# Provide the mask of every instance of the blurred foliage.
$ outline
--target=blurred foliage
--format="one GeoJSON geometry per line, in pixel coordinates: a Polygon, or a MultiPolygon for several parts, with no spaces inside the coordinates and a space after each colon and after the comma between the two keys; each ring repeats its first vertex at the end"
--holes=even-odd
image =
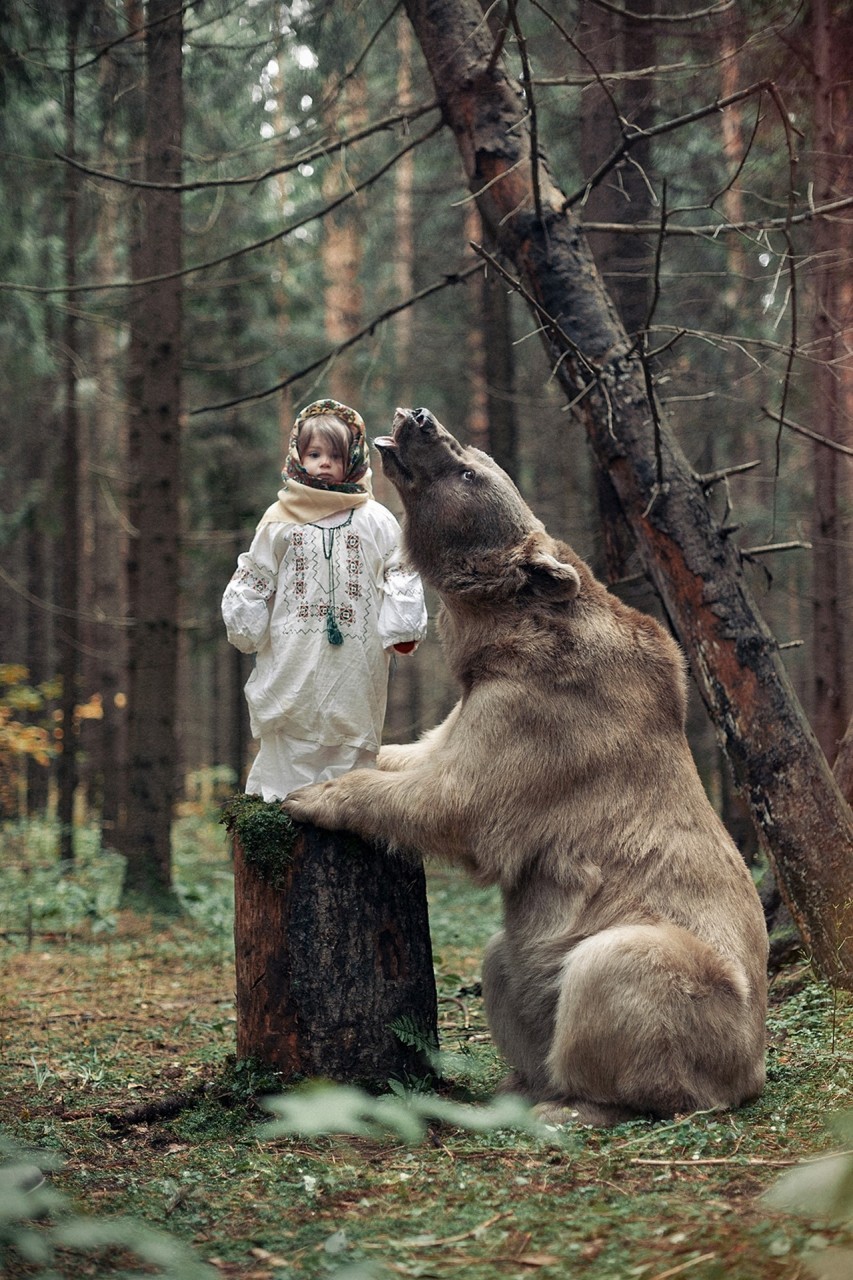
{"type": "Polygon", "coordinates": [[[56,1280],[81,1274],[81,1265],[87,1269],[102,1252],[116,1248],[144,1265],[145,1274],[168,1280],[215,1280],[216,1270],[201,1262],[190,1248],[166,1232],[130,1218],[94,1216],[77,1212],[68,1197],[54,1188],[49,1176],[63,1163],[52,1153],[21,1148],[0,1130],[0,1269],[21,1261],[29,1265],[26,1273],[30,1280],[56,1280]]]}
{"type": "Polygon", "coordinates": [[[50,727],[45,715],[49,702],[57,696],[56,682],[46,682],[36,686],[29,684],[29,670],[20,664],[0,663],[0,818],[13,817],[23,810],[22,798],[25,794],[26,769],[29,759],[46,769],[55,750],[50,727]]]}
{"type": "MultiPolygon", "coordinates": [[[[772,1208],[853,1230],[853,1113],[846,1113],[835,1118],[833,1127],[844,1148],[839,1153],[815,1157],[787,1173],[765,1194],[765,1200],[772,1208]]],[[[807,1269],[819,1280],[848,1280],[853,1272],[853,1243],[828,1247],[826,1239],[818,1239],[804,1258],[807,1269]]]]}

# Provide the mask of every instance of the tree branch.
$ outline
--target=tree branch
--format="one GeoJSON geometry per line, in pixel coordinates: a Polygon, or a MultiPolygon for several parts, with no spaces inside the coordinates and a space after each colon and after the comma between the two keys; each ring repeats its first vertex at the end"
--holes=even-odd
{"type": "Polygon", "coordinates": [[[399,313],[443,289],[463,282],[482,267],[478,261],[457,272],[449,274],[421,290],[407,299],[390,307],[372,319],[357,332],[343,342],[328,350],[318,359],[270,387],[224,402],[201,406],[190,411],[190,416],[195,416],[208,412],[218,411],[267,398],[300,380],[373,333],[377,326],[399,313]]]}
{"type": "Polygon", "coordinates": [[[375,134],[391,128],[395,125],[417,119],[438,107],[437,100],[429,101],[371,123],[333,142],[323,141],[282,164],[270,167],[258,173],[219,179],[206,179],[180,183],[157,183],[116,174],[94,168],[60,152],[54,152],[56,158],[91,177],[127,187],[185,193],[204,190],[257,185],[269,179],[292,171],[302,165],[326,158],[375,134]]]}
{"type": "Polygon", "coordinates": [[[564,199],[563,206],[566,210],[585,197],[590,189],[595,186],[622,160],[633,145],[642,139],[662,136],[723,110],[727,107],[775,87],[770,79],[765,79],[705,106],[644,130],[636,129],[632,134],[623,129],[622,142],[583,185],[564,199]]]}
{"type": "Polygon", "coordinates": [[[325,217],[380,179],[408,153],[437,133],[443,126],[443,122],[439,122],[428,131],[399,150],[384,164],[361,182],[352,186],[338,198],[319,210],[305,216],[281,231],[210,260],[187,267],[175,272],[161,274],[140,279],[76,285],[73,289],[61,286],[43,287],[0,282],[0,292],[22,292],[41,296],[85,292],[102,292],[120,289],[132,289],[186,276],[221,265],[276,243],[312,221],[325,217]]]}
{"type": "Polygon", "coordinates": [[[518,47],[522,68],[522,86],[524,91],[528,113],[530,134],[531,174],[531,183],[537,220],[542,221],[542,209],[538,169],[539,158],[538,130],[535,98],[533,92],[526,42],[517,17],[517,0],[508,0],[508,11],[518,47]]]}
{"type": "Polygon", "coordinates": [[[638,23],[651,23],[670,24],[691,22],[701,18],[717,16],[726,12],[732,7],[734,0],[723,0],[707,8],[685,13],[672,14],[660,13],[643,14],[611,3],[607,0],[592,0],[592,3],[602,10],[638,23]]]}
{"type": "Polygon", "coordinates": [[[793,432],[846,456],[853,457],[853,449],[818,433],[809,428],[802,425],[771,410],[766,406],[762,406],[762,411],[768,418],[793,432]]]}

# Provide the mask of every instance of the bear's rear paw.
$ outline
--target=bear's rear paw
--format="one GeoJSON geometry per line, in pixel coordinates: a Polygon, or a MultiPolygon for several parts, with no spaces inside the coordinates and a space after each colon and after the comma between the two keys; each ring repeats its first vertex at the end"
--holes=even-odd
{"type": "Polygon", "coordinates": [[[610,1127],[628,1120],[637,1118],[637,1112],[625,1107],[585,1101],[565,1102],[554,1100],[537,1104],[534,1108],[534,1114],[543,1124],[597,1127],[610,1127]]]}

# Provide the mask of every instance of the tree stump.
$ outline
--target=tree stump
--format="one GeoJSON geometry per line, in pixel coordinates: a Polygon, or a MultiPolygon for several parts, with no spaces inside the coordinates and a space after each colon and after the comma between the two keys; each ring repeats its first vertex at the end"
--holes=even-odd
{"type": "Polygon", "coordinates": [[[239,799],[273,812],[284,827],[278,837],[279,859],[269,841],[260,860],[250,849],[246,828],[224,816],[234,842],[237,1059],[254,1059],[274,1069],[286,1081],[317,1076],[374,1087],[408,1075],[421,1078],[431,1070],[423,1047],[437,1044],[437,1004],[427,912],[425,878],[422,866],[368,845],[348,833],[330,832],[311,827],[295,828],[277,806],[244,796],[239,799]]]}

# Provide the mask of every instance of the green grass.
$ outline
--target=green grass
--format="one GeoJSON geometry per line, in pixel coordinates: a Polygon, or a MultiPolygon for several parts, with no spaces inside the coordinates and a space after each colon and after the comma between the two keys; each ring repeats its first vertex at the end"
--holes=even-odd
{"type": "MultiPolygon", "coordinates": [[[[196,815],[176,824],[176,878],[185,915],[159,922],[119,910],[115,862],[87,835],[74,877],[57,877],[48,832],[17,830],[3,885],[4,920],[24,927],[3,939],[0,1122],[17,1140],[59,1153],[64,1163],[52,1182],[88,1218],[130,1215],[189,1247],[223,1276],[251,1280],[328,1277],[356,1263],[388,1276],[544,1277],[697,1277],[701,1280],[794,1280],[805,1275],[803,1257],[808,1248],[845,1238],[813,1212],[801,1218],[770,1207],[760,1196],[792,1162],[833,1145],[828,1118],[851,1105],[851,998],[815,982],[805,967],[786,971],[774,984],[769,1031],[767,1090],[759,1100],[735,1114],[690,1116],[671,1123],[632,1122],[612,1130],[468,1132],[448,1123],[434,1123],[418,1143],[375,1137],[262,1137],[258,1128],[269,1119],[256,1102],[273,1084],[261,1068],[234,1062],[233,950],[230,865],[223,827],[196,815]],[[190,1094],[192,1105],[130,1123],[128,1109],[190,1094]]],[[[429,884],[442,1042],[453,1078],[449,1096],[486,1106],[504,1069],[490,1043],[477,986],[483,945],[500,920],[500,901],[453,872],[432,869],[429,884]]],[[[128,1269],[121,1249],[59,1250],[56,1273],[61,1276],[117,1276],[128,1269]]],[[[7,1254],[4,1276],[33,1277],[34,1265],[7,1254]]]]}

